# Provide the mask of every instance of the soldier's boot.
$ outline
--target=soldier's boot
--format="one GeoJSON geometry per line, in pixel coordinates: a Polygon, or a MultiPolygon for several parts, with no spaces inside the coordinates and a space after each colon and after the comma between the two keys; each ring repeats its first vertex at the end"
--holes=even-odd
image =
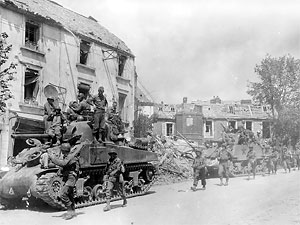
{"type": "Polygon", "coordinates": [[[127,205],[127,199],[125,198],[123,198],[123,202],[122,207],[126,207],[127,205]]]}
{"type": "Polygon", "coordinates": [[[225,185],[223,184],[223,180],[224,179],[220,178],[220,186],[221,186],[225,185]]]}
{"type": "Polygon", "coordinates": [[[75,218],[75,211],[71,209],[70,210],[69,209],[64,217],[65,220],[69,220],[73,218],[74,216],[75,218]]]}
{"type": "Polygon", "coordinates": [[[192,186],[191,189],[192,191],[196,191],[196,186],[192,186]]]}
{"type": "Polygon", "coordinates": [[[107,200],[106,203],[107,204],[103,209],[104,212],[111,210],[110,201],[111,200],[107,200]]]}
{"type": "Polygon", "coordinates": [[[228,186],[228,183],[229,179],[227,177],[226,181],[227,182],[223,185],[228,186]]]}
{"type": "Polygon", "coordinates": [[[206,190],[206,186],[204,184],[202,188],[204,190],[206,190]]]}

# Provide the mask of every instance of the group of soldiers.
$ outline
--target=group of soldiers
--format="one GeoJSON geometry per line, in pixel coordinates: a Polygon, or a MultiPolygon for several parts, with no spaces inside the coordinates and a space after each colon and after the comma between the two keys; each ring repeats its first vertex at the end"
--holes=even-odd
{"type": "MultiPolygon", "coordinates": [[[[51,142],[47,151],[41,156],[41,165],[43,168],[47,168],[51,165],[60,168],[58,174],[63,177],[64,184],[61,191],[60,198],[61,200],[67,208],[67,212],[63,219],[72,219],[75,215],[75,202],[74,197],[76,188],[76,184],[79,174],[79,152],[77,152],[80,143],[78,138],[71,137],[67,138],[63,138],[63,130],[64,126],[74,121],[81,121],[87,119],[83,117],[89,117],[93,106],[93,127],[92,125],[94,140],[95,143],[104,143],[106,140],[106,135],[105,133],[107,121],[113,124],[113,134],[117,135],[125,132],[124,127],[117,108],[117,102],[114,101],[112,107],[107,111],[107,107],[108,103],[104,94],[104,87],[99,87],[97,95],[92,96],[86,99],[83,93],[79,93],[77,97],[78,101],[72,101],[70,103],[65,116],[55,102],[54,97],[49,96],[44,106],[45,115],[44,117],[46,132],[51,138],[51,142]],[[50,146],[55,147],[56,145],[59,150],[59,153],[55,153],[51,150],[50,146]]],[[[110,210],[110,201],[112,189],[116,186],[118,191],[123,200],[122,206],[126,206],[127,202],[123,186],[124,181],[122,175],[124,172],[124,167],[117,156],[117,152],[113,149],[108,153],[110,157],[106,166],[104,179],[106,186],[106,200],[107,204],[104,209],[104,211],[110,210]]]]}
{"type": "Polygon", "coordinates": [[[104,87],[98,87],[98,94],[91,96],[87,98],[83,93],[79,93],[77,97],[77,101],[71,101],[67,110],[65,114],[61,112],[61,108],[57,105],[53,96],[48,96],[47,101],[44,105],[44,113],[45,128],[46,132],[51,138],[52,143],[57,146],[61,144],[62,135],[64,126],[74,121],[79,121],[88,120],[92,121],[93,133],[95,143],[105,143],[107,136],[106,122],[109,122],[113,125],[110,134],[111,140],[116,140],[118,135],[125,133],[124,126],[117,107],[117,102],[113,101],[112,107],[108,108],[108,103],[106,98],[104,95],[104,87]]]}
{"type": "MultiPolygon", "coordinates": [[[[300,169],[300,148],[298,148],[294,151],[289,151],[287,147],[282,147],[281,150],[268,146],[263,150],[264,152],[263,156],[261,160],[261,169],[262,175],[269,174],[277,174],[278,165],[281,164],[285,172],[287,173],[287,171],[291,172],[292,167],[300,169]]],[[[202,190],[206,190],[206,179],[208,171],[207,168],[207,161],[206,157],[202,151],[207,147],[203,146],[194,149],[196,156],[194,159],[192,167],[194,180],[191,189],[196,192],[199,180],[201,180],[202,190]]],[[[230,169],[234,157],[232,153],[232,150],[228,144],[223,143],[220,148],[217,154],[217,159],[219,163],[218,168],[218,175],[220,179],[220,186],[227,186],[229,181],[229,177],[231,172],[230,169]],[[225,183],[222,181],[225,177],[225,183]]],[[[258,163],[258,159],[253,145],[249,145],[249,150],[246,155],[246,164],[247,162],[246,170],[249,181],[252,173],[254,179],[255,179],[258,163]]]]}

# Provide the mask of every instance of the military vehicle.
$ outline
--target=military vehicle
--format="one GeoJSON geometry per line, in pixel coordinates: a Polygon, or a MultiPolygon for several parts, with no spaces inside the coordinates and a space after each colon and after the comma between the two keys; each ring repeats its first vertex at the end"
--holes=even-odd
{"type": "MultiPolygon", "coordinates": [[[[158,161],[157,155],[153,152],[137,149],[124,145],[122,140],[117,140],[114,142],[106,142],[105,146],[93,142],[92,130],[88,121],[72,122],[68,127],[64,137],[71,136],[69,140],[75,140],[71,152],[79,154],[80,164],[80,173],[79,178],[76,184],[76,208],[84,207],[105,202],[105,183],[103,179],[106,163],[109,157],[108,152],[113,146],[116,150],[119,158],[122,160],[126,170],[124,174],[124,185],[127,197],[131,197],[145,194],[152,185],[155,179],[156,168],[152,162],[158,161]]],[[[57,174],[58,168],[54,165],[49,164],[49,168],[42,168],[40,162],[41,157],[46,151],[59,155],[60,153],[60,146],[52,147],[46,144],[41,145],[29,148],[26,148],[19,153],[12,162],[12,166],[9,167],[9,171],[0,179],[0,204],[7,207],[12,207],[25,201],[27,204],[32,202],[41,201],[46,203],[52,207],[58,209],[66,209],[59,197],[60,190],[63,184],[62,178],[57,174]]],[[[111,200],[117,200],[121,197],[115,194],[111,200]]]]}
{"type": "MultiPolygon", "coordinates": [[[[231,149],[233,157],[229,170],[230,170],[230,175],[231,177],[247,175],[249,170],[248,166],[248,162],[246,157],[249,150],[249,146],[251,145],[256,154],[257,162],[256,173],[261,173],[264,169],[263,161],[268,157],[268,153],[266,153],[264,148],[263,148],[257,143],[239,143],[237,137],[235,137],[235,141],[231,144],[227,142],[227,148],[231,149]]],[[[215,147],[210,147],[206,149],[206,155],[208,159],[208,169],[209,177],[218,177],[218,162],[217,157],[220,145],[225,142],[221,141],[220,143],[216,143],[215,147]]]]}

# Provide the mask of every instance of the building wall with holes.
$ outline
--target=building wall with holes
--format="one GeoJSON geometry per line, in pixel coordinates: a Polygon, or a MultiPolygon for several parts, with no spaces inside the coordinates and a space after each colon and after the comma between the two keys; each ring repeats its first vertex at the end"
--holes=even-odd
{"type": "Polygon", "coordinates": [[[66,110],[70,101],[75,100],[78,92],[77,86],[80,84],[90,85],[90,94],[96,94],[99,86],[103,86],[110,106],[113,100],[120,100],[120,108],[124,120],[130,124],[132,123],[134,110],[134,92],[135,66],[134,59],[131,55],[126,55],[127,60],[124,67],[122,75],[118,75],[118,61],[115,51],[110,59],[102,60],[106,57],[103,52],[112,50],[83,37],[76,36],[75,34],[68,30],[55,26],[46,23],[37,17],[26,16],[10,10],[0,7],[0,32],[6,32],[9,36],[7,40],[13,47],[9,60],[18,63],[16,78],[13,82],[12,89],[15,98],[10,101],[10,106],[11,110],[20,111],[25,114],[37,117],[42,115],[42,109],[43,105],[46,101],[44,90],[47,85],[53,85],[59,94],[57,99],[62,109],[66,110]],[[39,85],[37,93],[34,99],[25,99],[24,92],[25,70],[37,71],[39,77],[38,81],[39,85]],[[39,31],[37,44],[38,48],[35,49],[30,46],[26,45],[25,35],[26,25],[26,21],[32,21],[38,25],[39,31]],[[90,48],[86,64],[80,64],[80,43],[82,39],[90,43],[90,48]]]}
{"type": "MultiPolygon", "coordinates": [[[[63,111],[67,110],[69,102],[75,100],[78,93],[78,85],[82,84],[86,86],[90,87],[89,93],[93,95],[96,94],[99,86],[104,86],[109,106],[111,106],[114,99],[118,102],[122,118],[128,127],[132,127],[132,123],[134,119],[134,98],[136,78],[134,57],[129,54],[117,52],[107,46],[103,46],[97,41],[76,35],[69,30],[55,25],[50,24],[37,16],[29,15],[25,15],[0,6],[0,33],[5,32],[8,34],[7,43],[13,46],[7,64],[13,61],[18,64],[15,77],[11,84],[11,90],[14,96],[8,103],[8,107],[11,113],[9,123],[4,126],[10,128],[5,132],[0,132],[2,140],[8,139],[2,135],[10,137],[14,132],[13,128],[16,122],[14,115],[16,114],[23,117],[41,121],[43,118],[43,106],[47,98],[45,94],[45,90],[54,90],[57,92],[56,99],[63,111]],[[82,40],[89,42],[90,47],[85,65],[80,63],[80,44],[82,40]],[[31,31],[38,27],[36,43],[29,42],[26,33],[28,23],[33,24],[31,31]],[[126,61],[122,70],[122,74],[119,74],[119,69],[117,53],[125,54],[126,61]],[[29,82],[31,86],[35,86],[36,78],[38,85],[28,91],[34,93],[33,97],[25,91],[25,85],[29,82]],[[29,76],[34,82],[26,80],[29,76]],[[107,57],[110,53],[113,57],[107,57]],[[26,98],[26,95],[31,97],[26,98]]],[[[0,156],[0,160],[12,154],[13,140],[9,139],[9,143],[3,142],[1,146],[1,151],[5,154],[0,156]]]]}

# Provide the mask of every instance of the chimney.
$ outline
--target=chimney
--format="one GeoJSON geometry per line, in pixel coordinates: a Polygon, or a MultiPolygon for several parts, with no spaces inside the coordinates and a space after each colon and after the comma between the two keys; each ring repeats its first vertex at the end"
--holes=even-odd
{"type": "Polygon", "coordinates": [[[183,97],[183,103],[186,104],[187,102],[187,97],[183,97]]]}

